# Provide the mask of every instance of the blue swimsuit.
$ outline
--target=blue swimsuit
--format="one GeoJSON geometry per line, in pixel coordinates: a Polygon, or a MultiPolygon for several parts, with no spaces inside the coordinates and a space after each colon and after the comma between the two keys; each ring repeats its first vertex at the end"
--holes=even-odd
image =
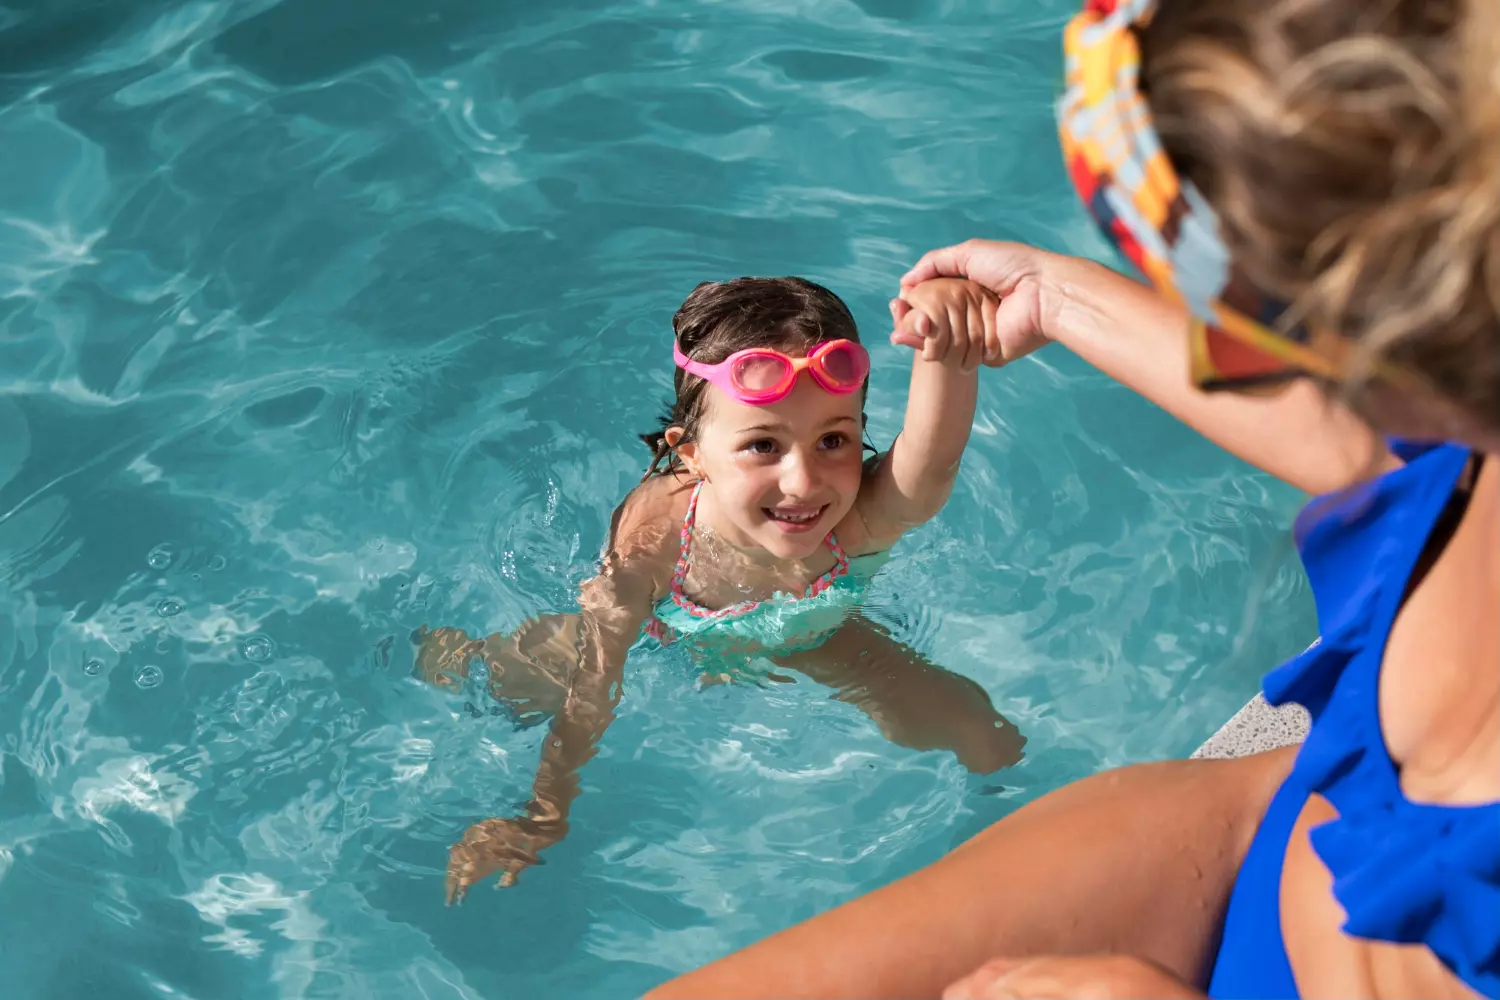
{"type": "MultiPolygon", "coordinates": [[[[1279,900],[1282,866],[1294,824],[1311,794],[1324,796],[1340,815],[1310,832],[1311,845],[1333,876],[1334,895],[1346,913],[1345,932],[1356,938],[1427,946],[1455,975],[1484,996],[1500,997],[1500,802],[1471,806],[1420,804],[1406,800],[1382,734],[1378,712],[1378,676],[1389,633],[1435,530],[1443,521],[1472,455],[1454,446],[1419,447],[1395,441],[1396,452],[1409,464],[1348,495],[1314,501],[1297,521],[1298,544],[1315,596],[1322,640],[1265,678],[1264,692],[1271,703],[1298,702],[1309,710],[1315,722],[1290,774],[1268,808],[1236,880],[1209,989],[1214,998],[1278,998],[1299,996],[1282,937],[1279,900]]],[[[1479,624],[1493,629],[1495,617],[1479,624]]]]}

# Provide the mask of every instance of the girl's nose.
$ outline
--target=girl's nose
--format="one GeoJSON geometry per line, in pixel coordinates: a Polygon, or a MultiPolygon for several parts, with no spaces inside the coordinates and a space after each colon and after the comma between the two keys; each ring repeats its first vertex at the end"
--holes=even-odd
{"type": "Polygon", "coordinates": [[[797,450],[787,455],[782,465],[779,483],[781,491],[785,496],[797,498],[811,496],[815,491],[817,483],[813,471],[812,464],[797,450]]]}

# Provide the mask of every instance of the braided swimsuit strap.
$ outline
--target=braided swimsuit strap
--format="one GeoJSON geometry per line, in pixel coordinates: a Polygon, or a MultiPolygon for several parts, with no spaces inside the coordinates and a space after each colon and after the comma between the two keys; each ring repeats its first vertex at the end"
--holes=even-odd
{"type": "MultiPolygon", "coordinates": [[[[722,609],[708,609],[697,604],[685,595],[683,587],[687,573],[692,540],[695,528],[697,507],[703,484],[701,479],[693,490],[682,527],[680,552],[670,581],[670,592],[674,603],[690,615],[701,618],[728,618],[746,614],[760,606],[763,602],[754,600],[741,602],[722,609]]],[[[808,585],[801,598],[805,599],[815,597],[829,588],[838,578],[847,574],[849,565],[847,556],[832,532],[824,539],[835,559],[834,567],[808,585]]]]}

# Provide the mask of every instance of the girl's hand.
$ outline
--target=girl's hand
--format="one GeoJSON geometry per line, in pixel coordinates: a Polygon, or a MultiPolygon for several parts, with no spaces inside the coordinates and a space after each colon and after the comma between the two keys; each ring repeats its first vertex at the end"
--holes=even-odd
{"type": "Polygon", "coordinates": [[[1106,1000],[1196,1000],[1204,995],[1153,963],[1129,955],[1103,955],[1099,956],[1046,956],[1021,959],[995,959],[948,987],[942,994],[942,1000],[1106,1000]]]}
{"type": "Polygon", "coordinates": [[[470,826],[461,841],[451,848],[446,883],[447,903],[461,902],[470,886],[500,872],[497,888],[514,885],[521,871],[538,862],[538,853],[560,841],[567,831],[562,822],[539,822],[529,817],[487,819],[470,826]]]}
{"type": "Polygon", "coordinates": [[[892,315],[897,329],[891,340],[919,349],[926,361],[953,365],[965,371],[974,371],[982,363],[990,363],[999,357],[1001,349],[995,321],[1000,300],[972,281],[947,278],[937,278],[904,290],[901,299],[892,303],[892,315]]]}
{"type": "Polygon", "coordinates": [[[892,302],[892,314],[898,325],[891,342],[921,350],[922,337],[901,323],[909,310],[908,293],[937,277],[962,277],[978,284],[1000,299],[995,318],[998,351],[986,355],[985,364],[998,367],[1023,357],[1050,342],[1052,325],[1065,293],[1053,278],[1053,265],[1060,257],[1020,244],[975,240],[929,252],[902,279],[902,298],[892,302]]]}

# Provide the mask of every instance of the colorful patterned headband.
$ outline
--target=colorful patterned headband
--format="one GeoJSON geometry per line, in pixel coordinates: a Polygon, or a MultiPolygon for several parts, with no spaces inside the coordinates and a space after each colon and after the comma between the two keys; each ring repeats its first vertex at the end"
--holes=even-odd
{"type": "Polygon", "coordinates": [[[1106,236],[1160,290],[1182,303],[1192,316],[1192,378],[1207,389],[1280,381],[1306,374],[1339,382],[1348,342],[1321,336],[1316,350],[1305,327],[1276,331],[1286,307],[1259,292],[1236,267],[1222,238],[1216,214],[1193,184],[1177,175],[1156,134],[1149,109],[1139,90],[1140,50],[1134,29],[1148,24],[1156,0],[1090,0],[1065,30],[1066,92],[1058,107],[1059,130],[1067,168],[1086,206],[1106,236]]]}

